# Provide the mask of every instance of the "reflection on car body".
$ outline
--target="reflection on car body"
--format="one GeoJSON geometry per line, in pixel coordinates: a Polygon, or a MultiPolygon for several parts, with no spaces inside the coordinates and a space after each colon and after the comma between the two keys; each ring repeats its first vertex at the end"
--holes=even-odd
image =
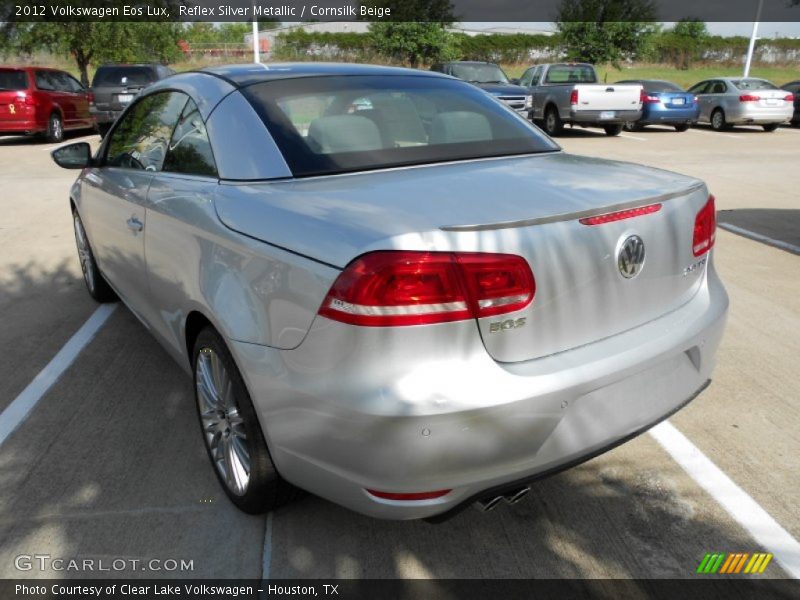
{"type": "Polygon", "coordinates": [[[71,190],[76,239],[88,289],[101,302],[119,296],[194,379],[199,418],[210,459],[226,493],[243,510],[256,513],[286,503],[300,487],[367,515],[399,519],[441,517],[479,498],[489,508],[502,496],[519,501],[530,480],[589,458],[633,436],[682,407],[708,383],[727,312],[727,297],[712,263],[715,228],[714,201],[701,181],[661,170],[566,154],[540,131],[474,86],[436,73],[359,65],[306,64],[220,67],[179,75],[149,87],[121,116],[91,161],[84,145],[54,151],[60,165],[84,169],[71,190]],[[686,273],[686,265],[709,260],[686,273]]]}

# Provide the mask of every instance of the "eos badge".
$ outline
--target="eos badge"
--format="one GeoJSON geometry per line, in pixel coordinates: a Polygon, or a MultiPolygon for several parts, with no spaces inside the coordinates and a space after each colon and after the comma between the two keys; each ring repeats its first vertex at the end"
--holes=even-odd
{"type": "Polygon", "coordinates": [[[489,333],[494,333],[519,328],[525,325],[526,321],[525,317],[521,318],[515,319],[509,319],[502,321],[493,322],[489,324],[489,333]]]}

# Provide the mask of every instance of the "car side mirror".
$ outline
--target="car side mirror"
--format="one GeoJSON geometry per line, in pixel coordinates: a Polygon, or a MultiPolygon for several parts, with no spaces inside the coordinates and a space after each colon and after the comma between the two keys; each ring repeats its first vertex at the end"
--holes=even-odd
{"type": "Polygon", "coordinates": [[[61,167],[67,169],[82,169],[92,165],[91,147],[88,142],[78,142],[59,147],[52,151],[51,156],[56,164],[61,167]]]}

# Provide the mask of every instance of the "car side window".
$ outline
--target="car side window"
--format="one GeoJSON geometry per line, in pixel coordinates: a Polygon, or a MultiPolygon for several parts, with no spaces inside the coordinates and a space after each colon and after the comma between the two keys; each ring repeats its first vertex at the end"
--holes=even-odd
{"type": "Polygon", "coordinates": [[[57,80],[53,72],[45,71],[35,71],[35,78],[36,88],[43,91],[55,91],[59,88],[57,80]]]}
{"type": "Polygon", "coordinates": [[[689,93],[700,94],[705,93],[705,91],[708,86],[708,82],[704,81],[694,85],[688,91],[689,93]]]}
{"type": "Polygon", "coordinates": [[[63,77],[64,77],[69,88],[73,93],[81,93],[85,91],[83,86],[77,79],[66,73],[62,73],[63,77]]]}
{"type": "Polygon", "coordinates": [[[208,176],[216,176],[217,172],[211,146],[204,122],[195,103],[190,99],[187,103],[172,136],[163,166],[163,171],[208,176]]]}
{"type": "Polygon", "coordinates": [[[522,76],[519,81],[519,85],[526,87],[531,86],[532,84],[534,68],[528,68],[522,76]]]}
{"type": "Polygon", "coordinates": [[[727,88],[726,84],[721,81],[716,81],[711,85],[710,93],[718,94],[719,93],[725,93],[727,88]]]}
{"type": "Polygon", "coordinates": [[[170,140],[188,98],[185,94],[174,92],[160,92],[145,97],[129,109],[111,132],[104,162],[104,166],[109,166],[141,170],[156,171],[160,170],[167,154],[170,140]]]}

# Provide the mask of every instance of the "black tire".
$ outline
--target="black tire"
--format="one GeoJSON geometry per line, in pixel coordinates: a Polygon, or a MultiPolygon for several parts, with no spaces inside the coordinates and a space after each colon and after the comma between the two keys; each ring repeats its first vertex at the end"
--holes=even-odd
{"type": "Polygon", "coordinates": [[[105,137],[109,131],[111,126],[111,123],[101,123],[103,124],[98,124],[96,127],[97,133],[102,137],[100,138],[105,138],[105,137]]]}
{"type": "Polygon", "coordinates": [[[765,132],[773,132],[777,130],[779,125],[780,124],[774,123],[769,123],[771,124],[766,124],[762,126],[765,132]]]}
{"type": "Polygon", "coordinates": [[[641,131],[644,127],[636,121],[627,121],[623,123],[623,129],[628,132],[634,132],[641,131]]]}
{"type": "Polygon", "coordinates": [[[557,108],[552,105],[547,107],[544,117],[543,126],[544,131],[550,136],[553,137],[559,136],[563,132],[564,126],[559,114],[557,108]]]}
{"type": "Polygon", "coordinates": [[[729,128],[726,120],[724,112],[721,108],[716,108],[712,113],[710,118],[711,128],[716,131],[723,131],[729,128]]]}
{"type": "Polygon", "coordinates": [[[618,124],[616,125],[608,125],[604,126],[604,128],[606,135],[612,137],[619,136],[623,128],[623,124],[618,124]]]}
{"type": "Polygon", "coordinates": [[[676,132],[686,132],[690,128],[690,124],[680,124],[674,126],[676,132]]]}
{"type": "Polygon", "coordinates": [[[73,219],[75,238],[84,279],[88,291],[91,297],[98,302],[103,303],[113,302],[119,299],[104,277],[98,267],[87,235],[77,211],[73,211],[73,219]]]}
{"type": "MultiPolygon", "coordinates": [[[[215,473],[227,496],[241,510],[249,514],[259,514],[273,510],[297,498],[302,492],[279,475],[272,460],[252,402],[241,375],[221,335],[212,326],[207,326],[200,332],[195,343],[192,357],[194,388],[198,416],[205,447],[215,473]],[[231,395],[235,403],[236,413],[241,419],[240,426],[246,434],[246,439],[242,441],[248,451],[250,468],[249,478],[244,490],[240,494],[231,487],[218,467],[209,441],[201,412],[201,401],[198,386],[199,369],[198,364],[201,353],[213,353],[219,359],[229,378],[231,385],[231,395]]],[[[231,423],[229,432],[235,427],[231,423]]],[[[226,434],[219,431],[221,437],[226,434]]]]}
{"type": "Polygon", "coordinates": [[[45,137],[48,142],[53,143],[62,142],[64,134],[63,127],[63,122],[60,115],[56,112],[53,112],[49,117],[47,129],[45,137]]]}
{"type": "Polygon", "coordinates": [[[790,126],[796,128],[800,128],[800,120],[796,120],[798,121],[791,121],[790,126]]]}

